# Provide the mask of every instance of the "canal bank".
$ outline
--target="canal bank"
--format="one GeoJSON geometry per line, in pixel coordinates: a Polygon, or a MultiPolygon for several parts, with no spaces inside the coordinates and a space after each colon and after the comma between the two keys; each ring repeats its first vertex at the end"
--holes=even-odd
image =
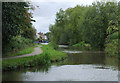
{"type": "Polygon", "coordinates": [[[60,46],[61,50],[62,51],[66,52],[68,57],[63,61],[57,62],[58,63],[53,63],[50,65],[38,66],[36,67],[19,70],[19,71],[3,72],[3,81],[7,80],[10,81],[118,81],[118,59],[115,57],[106,56],[103,52],[97,51],[87,51],[87,52],[77,49],[79,48],[74,48],[66,46],[60,46]]]}
{"type": "MultiPolygon", "coordinates": [[[[50,64],[52,62],[57,62],[63,60],[64,60],[65,56],[66,58],[66,53],[56,50],[55,50],[49,45],[40,45],[42,46],[41,49],[43,49],[38,51],[40,51],[40,54],[39,55],[35,53],[34,54],[36,55],[33,55],[33,52],[32,55],[29,56],[29,54],[26,56],[23,55],[23,56],[8,58],[9,59],[4,59],[2,62],[2,70],[5,71],[11,71],[16,69],[20,69],[29,67],[33,67],[39,65],[39,66],[44,65],[50,64]],[[41,51],[43,50],[43,52],[41,51]]],[[[40,46],[39,47],[40,49],[40,46]]]]}

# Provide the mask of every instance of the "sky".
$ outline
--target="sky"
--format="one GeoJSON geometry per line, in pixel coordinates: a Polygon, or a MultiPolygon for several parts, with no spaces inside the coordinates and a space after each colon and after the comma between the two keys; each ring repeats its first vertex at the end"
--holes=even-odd
{"type": "Polygon", "coordinates": [[[37,32],[38,34],[38,32],[42,32],[44,33],[49,32],[49,26],[50,24],[54,24],[55,23],[56,13],[57,12],[58,12],[61,7],[64,11],[65,10],[68,8],[72,7],[72,8],[76,6],[77,5],[90,5],[96,0],[31,0],[30,4],[31,3],[35,8],[35,9],[36,10],[32,11],[33,15],[33,19],[37,21],[35,22],[33,22],[33,26],[36,28],[37,32]],[[40,7],[37,7],[38,6],[40,7]]]}

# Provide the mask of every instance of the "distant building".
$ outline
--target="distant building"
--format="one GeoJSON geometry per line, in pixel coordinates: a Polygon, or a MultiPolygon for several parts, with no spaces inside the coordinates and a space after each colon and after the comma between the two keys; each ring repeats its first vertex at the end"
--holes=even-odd
{"type": "Polygon", "coordinates": [[[39,32],[37,36],[37,38],[39,42],[43,42],[43,40],[47,40],[47,38],[45,34],[41,32],[39,32]]]}

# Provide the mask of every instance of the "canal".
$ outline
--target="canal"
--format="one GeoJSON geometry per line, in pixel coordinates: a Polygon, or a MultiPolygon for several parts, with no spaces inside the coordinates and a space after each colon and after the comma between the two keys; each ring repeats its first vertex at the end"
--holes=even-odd
{"type": "Polygon", "coordinates": [[[52,63],[52,64],[48,66],[49,65],[43,66],[39,66],[32,68],[30,68],[19,70],[14,71],[10,72],[3,72],[2,79],[3,77],[3,81],[118,81],[118,59],[115,57],[106,56],[104,52],[102,51],[94,51],[84,50],[84,51],[80,49],[72,47],[70,47],[63,45],[59,45],[61,51],[66,52],[68,56],[67,57],[64,61],[59,62],[55,63],[52,63]]]}

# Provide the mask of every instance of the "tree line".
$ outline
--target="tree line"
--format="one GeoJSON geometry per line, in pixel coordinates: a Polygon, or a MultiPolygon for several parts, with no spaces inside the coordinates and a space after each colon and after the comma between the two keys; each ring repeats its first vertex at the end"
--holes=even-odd
{"type": "MultiPolygon", "coordinates": [[[[105,48],[106,40],[110,34],[108,32],[108,27],[117,23],[120,18],[118,11],[118,6],[119,8],[118,2],[102,2],[97,1],[88,6],[78,5],[73,8],[69,8],[65,10],[61,9],[56,14],[55,24],[53,26],[52,23],[49,27],[50,32],[51,30],[51,41],[54,41],[54,43],[58,44],[73,45],[78,43],[82,41],[83,41],[90,44],[92,48],[96,48],[103,49],[105,48]],[[111,25],[110,24],[110,22],[112,22],[111,25]]],[[[115,25],[117,29],[119,27],[115,25]]],[[[114,35],[117,37],[118,39],[118,35],[114,35]]],[[[111,31],[115,31],[115,29],[114,30],[111,31]]],[[[117,32],[118,30],[118,29],[116,30],[117,32]]]]}

